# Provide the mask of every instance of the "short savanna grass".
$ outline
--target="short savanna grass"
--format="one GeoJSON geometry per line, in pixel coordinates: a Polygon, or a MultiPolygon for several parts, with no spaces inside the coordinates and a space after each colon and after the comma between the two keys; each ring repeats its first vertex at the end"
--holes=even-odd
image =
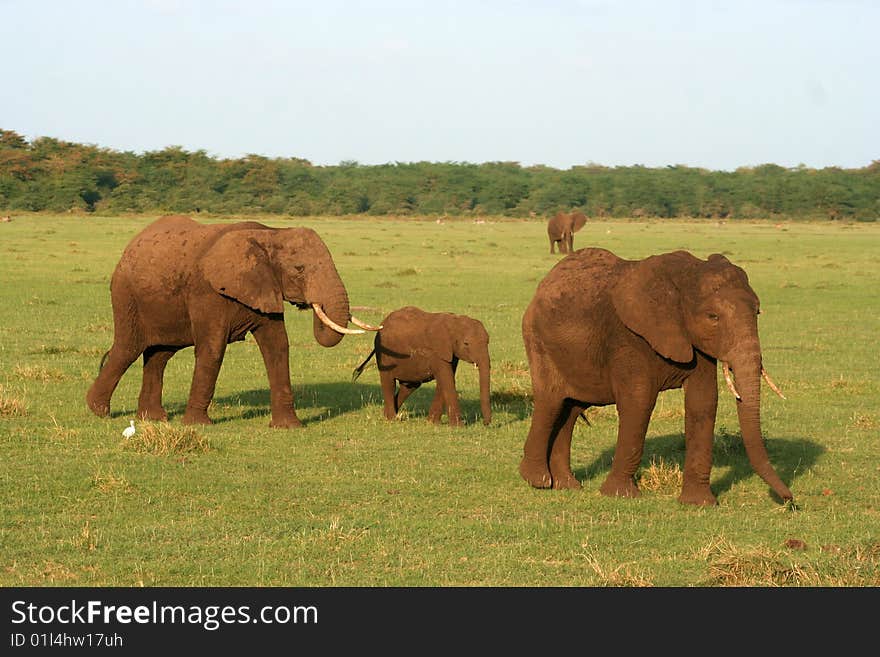
{"type": "Polygon", "coordinates": [[[720,505],[694,509],[677,502],[684,461],[683,394],[678,390],[661,394],[649,429],[638,480],[643,494],[636,500],[606,498],[598,492],[613,457],[617,428],[616,408],[593,408],[576,424],[571,461],[583,491],[535,491],[516,472],[532,413],[531,382],[521,336],[521,317],[539,281],[562,256],[550,255],[543,220],[376,218],[260,218],[271,226],[312,226],[327,243],[359,318],[374,323],[403,305],[460,313],[481,319],[491,336],[493,421],[487,428],[480,421],[477,372],[462,362],[457,379],[466,426],[431,425],[426,419],[435,384],[429,382],[409,398],[402,421],[386,422],[375,366],[351,383],[351,372],[372,349],[372,336],[350,336],[330,350],[314,343],[310,313],[287,309],[292,384],[303,429],[271,430],[268,385],[259,349],[252,338],[228,347],[210,410],[213,426],[186,427],[181,423],[192,375],[193,349],[183,350],[170,361],[165,376],[166,424],[135,419],[141,371],[140,360],[122,377],[107,419],[92,416],[83,398],[114,335],[108,281],[126,243],[155,217],[32,216],[0,225],[0,321],[0,585],[127,586],[287,585],[292,586],[877,586],[880,549],[880,388],[876,371],[879,315],[880,225],[836,222],[592,221],[575,237],[575,247],[602,246],[630,259],[683,248],[701,257],[720,252],[744,268],[761,300],[760,326],[765,365],[788,398],[784,402],[764,388],[763,429],[772,463],[795,494],[795,505],[780,505],[752,470],[743,449],[733,401],[721,382],[711,483],[720,505]],[[137,431],[130,440],[121,436],[132,418],[137,431]]]}

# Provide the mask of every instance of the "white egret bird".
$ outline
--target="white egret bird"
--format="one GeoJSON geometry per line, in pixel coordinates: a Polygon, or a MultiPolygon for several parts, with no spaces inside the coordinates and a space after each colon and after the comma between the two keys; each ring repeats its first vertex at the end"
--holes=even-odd
{"type": "Polygon", "coordinates": [[[130,426],[122,431],[123,437],[127,439],[132,437],[136,432],[134,420],[130,420],[130,426]]]}

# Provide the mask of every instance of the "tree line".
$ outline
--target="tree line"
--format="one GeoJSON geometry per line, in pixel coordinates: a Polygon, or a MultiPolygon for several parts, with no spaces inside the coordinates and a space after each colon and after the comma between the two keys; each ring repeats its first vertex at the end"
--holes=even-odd
{"type": "Polygon", "coordinates": [[[453,216],[486,215],[519,217],[546,216],[560,210],[579,209],[592,217],[683,217],[725,219],[778,218],[875,220],[880,214],[880,159],[861,169],[788,167],[769,164],[723,172],[679,165],[655,168],[638,165],[609,167],[591,163],[562,170],[540,165],[527,167],[515,162],[423,162],[364,165],[348,160],[333,166],[319,166],[298,158],[269,158],[253,154],[234,159],[215,158],[200,150],[190,152],[178,146],[137,154],[43,137],[29,141],[14,131],[0,129],[0,206],[4,211],[99,212],[103,214],[193,212],[228,214],[453,216]]]}

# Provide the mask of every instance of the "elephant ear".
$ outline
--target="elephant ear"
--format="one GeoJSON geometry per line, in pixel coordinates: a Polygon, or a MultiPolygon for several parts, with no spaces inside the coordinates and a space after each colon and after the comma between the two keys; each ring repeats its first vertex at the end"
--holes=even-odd
{"type": "Polygon", "coordinates": [[[587,221],[587,217],[581,211],[577,211],[572,213],[572,228],[573,232],[576,232],[583,228],[587,221]]]}
{"type": "Polygon", "coordinates": [[[255,238],[253,231],[230,231],[223,235],[207,250],[202,259],[202,267],[206,278],[214,290],[220,294],[234,299],[252,308],[265,313],[283,313],[283,301],[280,285],[266,249],[255,238]]]}
{"type": "Polygon", "coordinates": [[[431,352],[446,362],[451,362],[453,358],[453,340],[445,320],[434,317],[428,326],[425,335],[427,343],[431,352]]]}
{"type": "Polygon", "coordinates": [[[670,262],[663,256],[652,256],[627,269],[611,290],[612,303],[621,321],[632,331],[642,337],[663,357],[678,362],[690,362],[694,356],[692,344],[685,331],[681,295],[669,273],[670,262]]]}

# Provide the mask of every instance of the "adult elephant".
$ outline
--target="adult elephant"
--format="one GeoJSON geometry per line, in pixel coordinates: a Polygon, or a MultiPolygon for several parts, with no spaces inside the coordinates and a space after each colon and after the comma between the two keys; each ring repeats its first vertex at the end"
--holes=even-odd
{"type": "Polygon", "coordinates": [[[161,401],[164,369],[169,359],[180,349],[195,345],[195,369],[183,422],[187,424],[210,424],[207,412],[227,344],[243,340],[248,332],[252,333],[260,349],[269,378],[273,428],[302,426],[295,412],[289,374],[289,343],[283,319],[283,301],[314,312],[313,336],[324,347],[334,347],[345,334],[365,332],[345,327],[349,321],[373,329],[350,316],[348,295],[325,243],[309,228],[272,228],[256,222],[204,225],[184,216],[168,216],[157,219],[132,239],[124,251],[112,277],[110,288],[114,319],[114,342],[104,358],[100,372],[87,393],[87,406],[99,416],[108,416],[111,396],[126,369],[143,353],[143,377],[136,415],[144,419],[161,420],[168,418],[161,401]]]}
{"type": "Polygon", "coordinates": [[[560,253],[571,253],[574,251],[573,246],[573,235],[583,227],[587,221],[587,217],[580,211],[574,211],[570,213],[559,212],[548,220],[547,229],[550,245],[550,254],[554,253],[557,245],[560,253]]]}
{"type": "Polygon", "coordinates": [[[701,505],[717,503],[709,485],[717,401],[716,361],[720,360],[731,391],[735,394],[742,437],[751,466],[783,500],[793,496],[770,464],[761,434],[760,411],[760,383],[763,374],[776,393],[780,392],[764,372],[757,323],[759,301],[744,271],[717,253],[704,261],[682,250],[640,260],[625,260],[604,249],[585,248],[561,260],[540,283],[522,321],[522,333],[530,367],[535,407],[519,470],[524,479],[537,488],[581,488],[570,468],[570,450],[573,427],[578,417],[587,407],[616,404],[619,418],[618,437],[611,470],[601,487],[602,494],[634,497],[640,493],[633,479],[642,457],[647,428],[659,391],[683,387],[685,392],[685,459],[680,502],[701,505]],[[728,375],[731,367],[736,377],[736,388],[728,375]]]}
{"type": "Polygon", "coordinates": [[[374,337],[374,349],[354,371],[352,380],[356,380],[374,355],[379,369],[386,419],[393,420],[409,395],[423,383],[436,379],[436,390],[429,412],[429,420],[439,424],[445,405],[450,425],[461,425],[460,408],[455,383],[455,373],[460,359],[478,366],[482,421],[487,425],[491,422],[489,336],[481,321],[462,315],[444,312],[430,313],[410,305],[392,312],[381,321],[382,328],[374,337]]]}

